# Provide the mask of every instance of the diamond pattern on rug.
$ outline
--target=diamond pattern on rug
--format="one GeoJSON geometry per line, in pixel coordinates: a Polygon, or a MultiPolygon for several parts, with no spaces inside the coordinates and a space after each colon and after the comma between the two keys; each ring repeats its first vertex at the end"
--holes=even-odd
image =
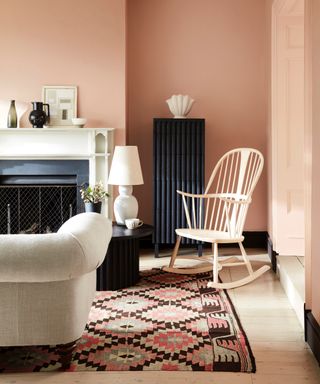
{"type": "MultiPolygon", "coordinates": [[[[136,286],[116,291],[98,292],[92,306],[87,326],[73,354],[72,362],[69,371],[98,371],[173,370],[255,372],[255,362],[247,339],[228,295],[225,291],[207,287],[207,281],[213,278],[210,273],[195,275],[178,275],[156,270],[141,272],[141,280],[136,286]]],[[[59,357],[54,347],[43,346],[39,347],[4,348],[0,349],[0,372],[45,371],[60,369],[59,357]]]]}

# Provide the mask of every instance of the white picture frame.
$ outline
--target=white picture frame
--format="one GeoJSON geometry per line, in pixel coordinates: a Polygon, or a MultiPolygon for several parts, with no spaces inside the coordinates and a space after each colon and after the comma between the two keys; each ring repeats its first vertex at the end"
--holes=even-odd
{"type": "Polygon", "coordinates": [[[50,85],[45,85],[42,89],[42,98],[43,102],[49,104],[50,108],[50,119],[49,126],[68,126],[73,124],[71,119],[77,117],[77,86],[66,86],[60,85],[56,86],[50,85]]]}

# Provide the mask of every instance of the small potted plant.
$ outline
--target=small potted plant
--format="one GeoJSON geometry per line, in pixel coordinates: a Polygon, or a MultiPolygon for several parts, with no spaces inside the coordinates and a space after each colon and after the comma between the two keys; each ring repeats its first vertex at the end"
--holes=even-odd
{"type": "Polygon", "coordinates": [[[87,184],[82,185],[80,189],[81,198],[83,199],[85,206],[85,211],[88,212],[94,212],[101,213],[102,202],[105,198],[109,197],[109,195],[105,190],[101,181],[97,183],[93,186],[93,187],[87,184]]]}

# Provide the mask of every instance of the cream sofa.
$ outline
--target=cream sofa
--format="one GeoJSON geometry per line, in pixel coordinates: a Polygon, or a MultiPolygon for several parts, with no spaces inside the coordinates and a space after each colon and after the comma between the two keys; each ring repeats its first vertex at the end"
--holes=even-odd
{"type": "Polygon", "coordinates": [[[96,288],[96,268],[103,262],[112,233],[112,226],[110,220],[97,213],[83,213],[70,218],[55,234],[19,235],[0,235],[0,346],[51,345],[65,344],[70,343],[80,338],[84,330],[96,288]]]}

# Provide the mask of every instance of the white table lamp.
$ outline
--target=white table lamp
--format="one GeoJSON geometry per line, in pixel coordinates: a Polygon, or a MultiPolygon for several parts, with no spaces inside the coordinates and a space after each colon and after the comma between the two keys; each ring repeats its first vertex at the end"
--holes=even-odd
{"type": "Polygon", "coordinates": [[[114,213],[117,224],[121,225],[125,225],[125,220],[131,218],[136,218],[138,213],[138,203],[136,198],[132,195],[133,185],[140,185],[144,183],[141,168],[137,146],[116,146],[113,157],[108,180],[108,184],[119,186],[119,195],[114,202],[114,213]]]}

